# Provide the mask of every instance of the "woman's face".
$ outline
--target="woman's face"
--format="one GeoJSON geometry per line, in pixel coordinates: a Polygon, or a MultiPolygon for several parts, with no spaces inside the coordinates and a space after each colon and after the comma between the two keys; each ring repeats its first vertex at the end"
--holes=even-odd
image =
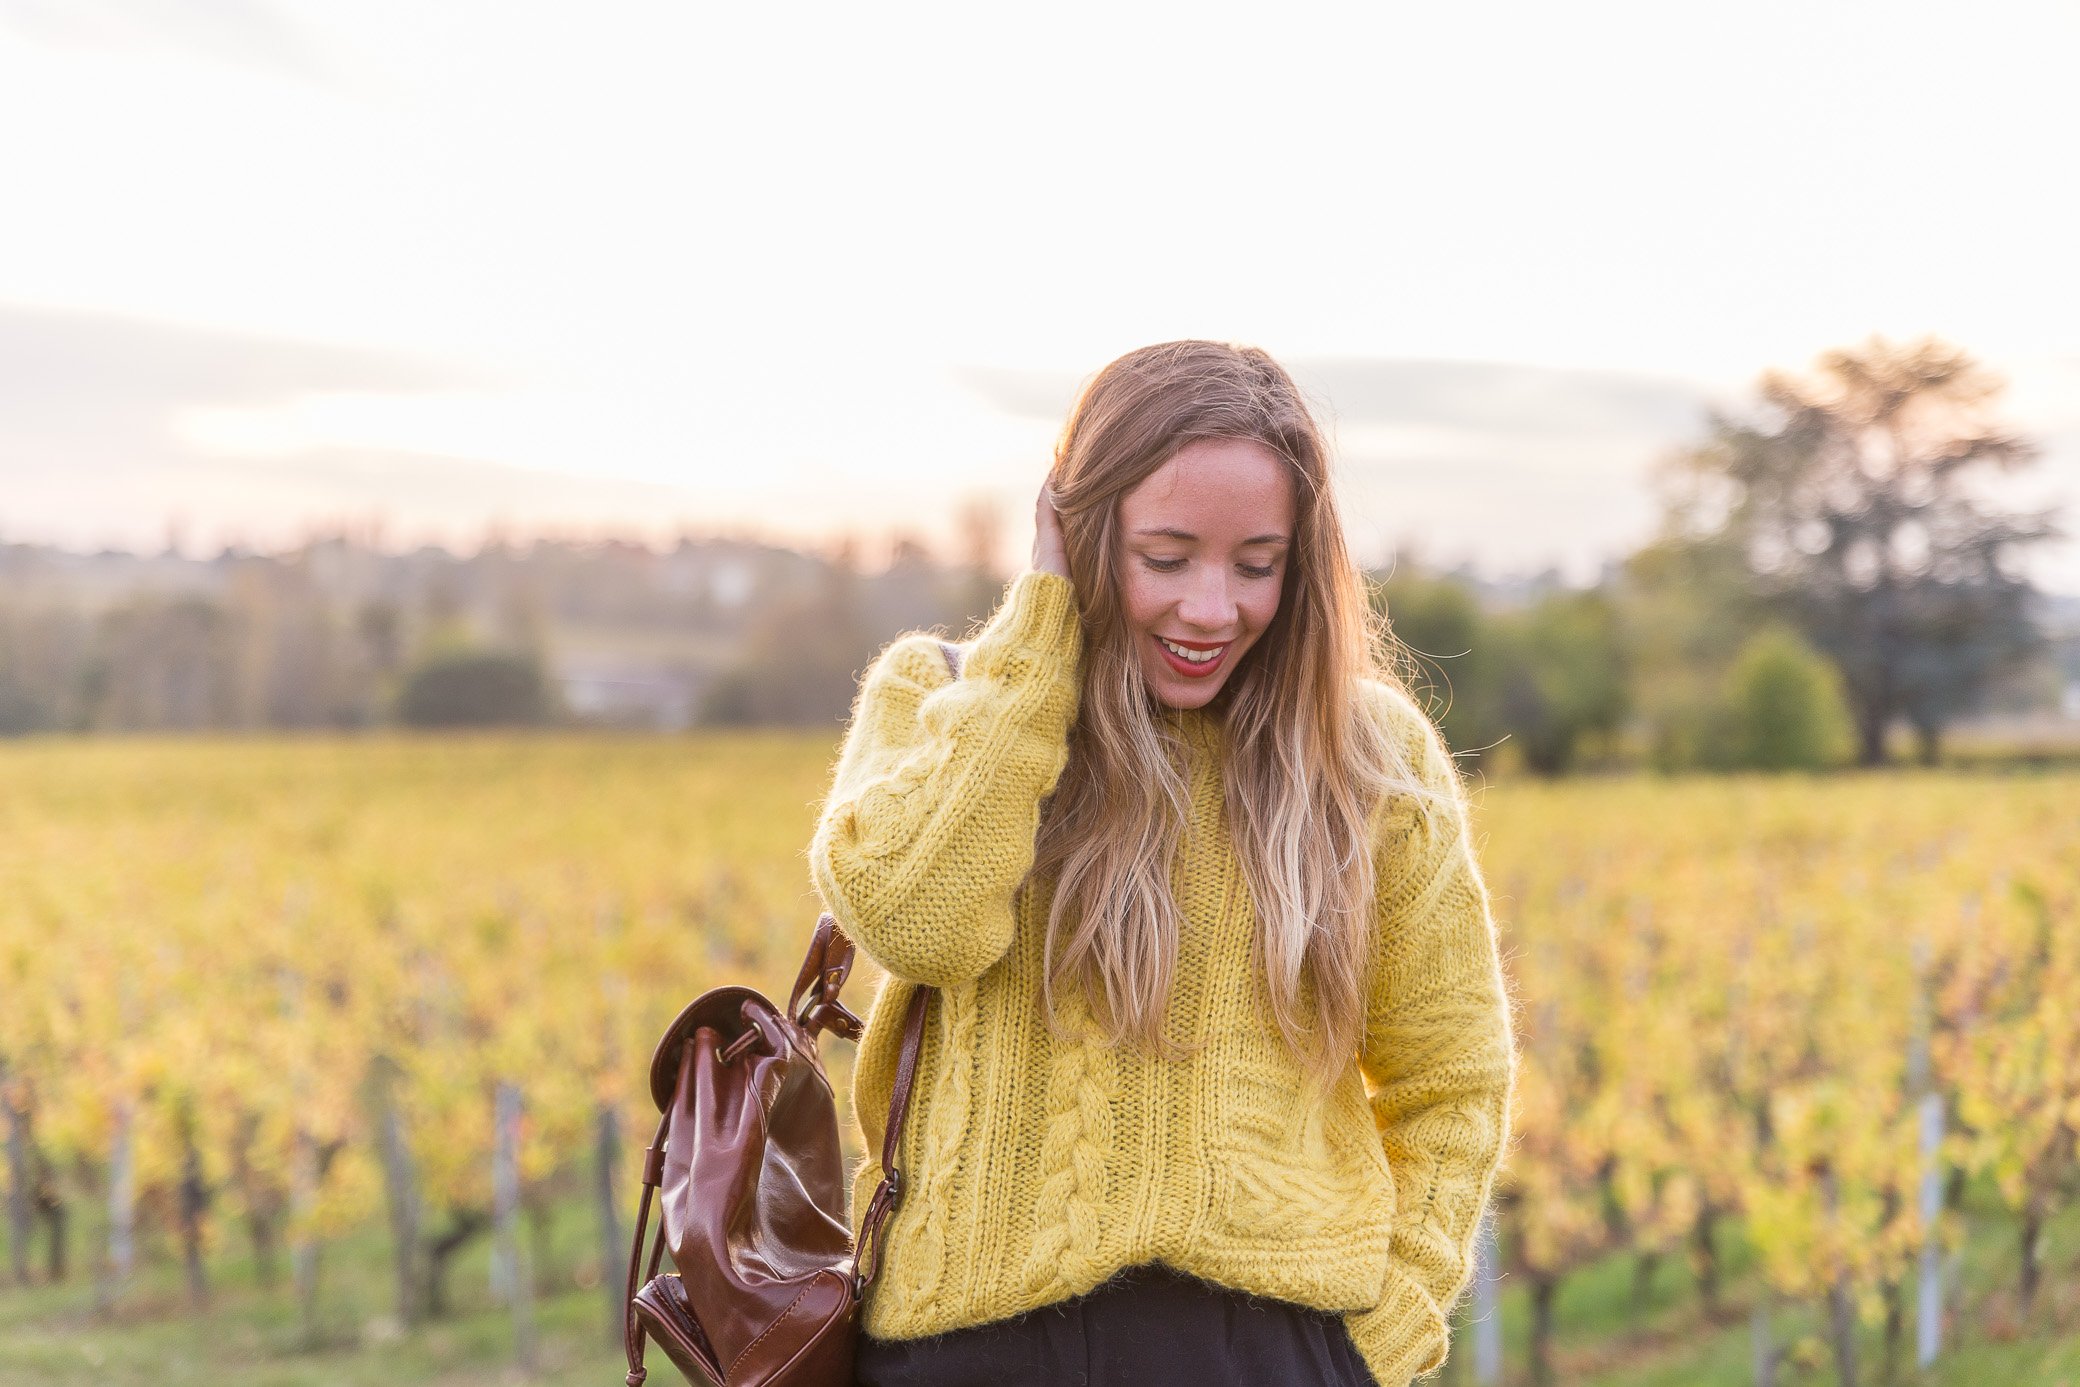
{"type": "Polygon", "coordinates": [[[1166,707],[1200,708],[1213,698],[1277,613],[1294,526],[1294,498],[1289,466],[1275,453],[1256,441],[1224,438],[1193,440],[1119,500],[1119,565],[1124,617],[1146,680],[1166,707]],[[1170,649],[1166,642],[1179,645],[1206,659],[1195,661],[1170,649]]]}

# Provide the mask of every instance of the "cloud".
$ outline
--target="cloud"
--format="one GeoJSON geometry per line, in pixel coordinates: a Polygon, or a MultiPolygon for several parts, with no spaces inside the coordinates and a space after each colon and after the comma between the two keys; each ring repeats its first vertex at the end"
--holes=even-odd
{"type": "Polygon", "coordinates": [[[49,45],[104,51],[160,53],[200,57],[253,69],[310,80],[324,80],[328,72],[303,32],[273,8],[256,0],[212,0],[207,4],[177,4],[159,0],[0,0],[0,28],[49,45]]]}
{"type": "MultiPolygon", "coordinates": [[[[511,499],[551,520],[559,513],[584,514],[580,481],[469,459],[382,449],[298,448],[273,457],[226,458],[196,445],[182,421],[206,411],[264,411],[327,393],[406,395],[468,389],[496,383],[482,371],[410,356],[107,315],[0,304],[0,524],[14,535],[78,542],[139,542],[179,515],[250,535],[281,535],[316,518],[382,511],[429,523],[474,521],[472,532],[511,499]]],[[[658,505],[657,495],[629,496],[629,486],[594,488],[629,505],[658,505]]]]}
{"type": "MultiPolygon", "coordinates": [[[[1578,579],[1592,577],[1601,558],[1640,542],[1651,530],[1655,516],[1644,476],[1655,457],[1702,434],[1710,392],[1696,382],[1646,373],[1554,368],[1494,362],[1350,357],[1295,358],[1284,362],[1332,434],[1346,498],[1345,513],[1360,551],[1372,559],[1412,549],[1476,560],[1490,567],[1557,562],[1578,579]]],[[[1071,406],[1082,381],[1064,373],[963,366],[955,380],[1002,412],[1021,418],[1060,421],[1071,406]]]]}
{"type": "MultiPolygon", "coordinates": [[[[964,440],[952,465],[931,466],[922,450],[893,458],[847,440],[899,434],[907,424],[872,415],[876,394],[835,390],[828,376],[776,372],[758,409],[786,426],[751,444],[707,431],[697,409],[675,420],[661,455],[642,428],[616,429],[655,402],[647,382],[624,396],[540,397],[554,382],[516,380],[447,360],[141,319],[0,304],[0,534],[79,545],[152,546],[176,519],[199,542],[289,543],[315,525],[385,518],[389,539],[439,537],[468,545],[494,523],[512,531],[742,529],[805,540],[850,528],[935,529],[962,495],[998,497],[1018,550],[1046,445],[1084,379],[1072,373],[961,367],[952,376],[982,410],[943,394],[906,402],[964,440]]],[[[1666,376],[1464,361],[1322,358],[1289,362],[1334,430],[1345,521],[1364,563],[1410,553],[1505,572],[1556,563],[1578,581],[1651,534],[1655,516],[1646,474],[1655,458],[1702,435],[1708,388],[1666,376]]],[[[2071,485],[2080,453],[2080,419],[2071,408],[2074,362],[2053,359],[2017,376],[2016,422],[2047,445],[2047,462],[2028,487],[2071,485]]],[[[2041,582],[2080,591],[2080,544],[2043,554],[2041,582]]]]}
{"type": "Polygon", "coordinates": [[[993,408],[1015,418],[1059,423],[1065,417],[1076,396],[1082,379],[1065,372],[962,365],[950,369],[951,378],[993,408]]]}
{"type": "Polygon", "coordinates": [[[1318,396],[1337,420],[1357,424],[1417,424],[1512,436],[1677,437],[1699,429],[1706,393],[1693,382],[1644,374],[1471,361],[1330,358],[1296,361],[1291,368],[1303,388],[1318,396]]]}
{"type": "MultiPolygon", "coordinates": [[[[1678,437],[1700,429],[1708,393],[1693,381],[1641,373],[1555,368],[1494,362],[1348,357],[1295,358],[1285,364],[1328,421],[1341,425],[1421,426],[1503,437],[1601,436],[1678,437]]],[[[1081,381],[1067,373],[968,366],[955,369],[955,379],[999,410],[1018,417],[1058,420],[1067,414],[1081,381]]]]}
{"type": "Polygon", "coordinates": [[[122,462],[132,466],[171,465],[187,453],[175,434],[177,417],[188,410],[258,408],[289,403],[301,396],[331,392],[412,393],[456,389],[485,383],[480,373],[410,356],[255,336],[133,318],[0,304],[0,479],[15,479],[25,470],[122,462]]]}
{"type": "Polygon", "coordinates": [[[174,530],[205,547],[232,540],[262,547],[290,544],[319,527],[377,521],[390,542],[429,540],[471,546],[494,526],[516,533],[618,532],[663,537],[687,525],[805,539],[784,495],[702,479],[698,485],[525,466],[428,447],[293,437],[270,445],[266,423],[312,397],[405,398],[501,390],[517,382],[448,361],[117,316],[0,304],[0,536],[76,546],[152,547],[174,530]],[[259,445],[223,446],[226,420],[260,420],[259,445]]]}
{"type": "MultiPolygon", "coordinates": [[[[1704,420],[1709,391],[1683,378],[1617,370],[1581,370],[1491,362],[1453,362],[1383,358],[1295,358],[1284,364],[1327,421],[1335,424],[1421,426],[1512,437],[1572,436],[1673,437],[1694,433],[1704,420]]],[[[954,379],[1011,417],[1062,420],[1083,381],[1067,372],[959,365],[954,379]]]]}
{"type": "Polygon", "coordinates": [[[304,450],[286,458],[215,458],[199,460],[184,469],[184,492],[208,510],[215,528],[234,530],[261,543],[277,543],[329,521],[382,518],[391,539],[436,538],[466,546],[494,528],[516,533],[593,531],[656,532],[689,522],[701,513],[696,495],[681,487],[616,477],[585,477],[479,459],[396,450],[325,446],[304,450]]]}

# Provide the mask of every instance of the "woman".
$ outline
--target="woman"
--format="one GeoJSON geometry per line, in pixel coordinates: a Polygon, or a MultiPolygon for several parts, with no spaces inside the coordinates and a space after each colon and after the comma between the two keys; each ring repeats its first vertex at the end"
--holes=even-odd
{"type": "MultiPolygon", "coordinates": [[[[1033,561],[953,668],[931,635],[898,638],[866,673],[810,853],[818,892],[862,950],[887,970],[855,1062],[853,1095],[867,1151],[880,1147],[907,1000],[917,985],[939,988],[898,1153],[905,1188],[868,1295],[856,1377],[863,1385],[1330,1383],[1398,1387],[1444,1361],[1449,1307],[1470,1279],[1473,1241],[1507,1137],[1516,1063],[1509,1002],[1458,771],[1431,724],[1384,665],[1385,637],[1345,548],[1321,436],[1293,382],[1263,351],[1188,340],[1132,351],[1092,378],[1067,422],[1038,509],[1033,561]]],[[[854,1181],[855,1225],[880,1172],[868,1160],[854,1181]]]]}

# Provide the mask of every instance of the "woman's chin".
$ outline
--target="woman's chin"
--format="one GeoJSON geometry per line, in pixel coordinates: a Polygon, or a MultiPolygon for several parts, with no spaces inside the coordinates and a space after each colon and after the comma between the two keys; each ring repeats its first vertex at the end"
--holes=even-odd
{"type": "Polygon", "coordinates": [[[1181,711],[1200,709],[1213,702],[1227,681],[1223,678],[1195,681],[1172,677],[1151,681],[1151,686],[1159,704],[1168,710],[1181,711]]]}

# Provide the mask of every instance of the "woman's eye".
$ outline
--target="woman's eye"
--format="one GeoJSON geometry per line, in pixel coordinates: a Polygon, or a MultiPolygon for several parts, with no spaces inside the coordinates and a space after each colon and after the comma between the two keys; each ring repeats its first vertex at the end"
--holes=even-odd
{"type": "MultiPolygon", "coordinates": [[[[1144,556],[1144,560],[1148,567],[1157,572],[1173,572],[1183,567],[1187,560],[1183,558],[1160,559],[1152,557],[1144,556]]],[[[1243,564],[1238,566],[1241,572],[1251,578],[1267,578],[1273,576],[1276,571],[1275,565],[1257,566],[1243,564]]]]}

